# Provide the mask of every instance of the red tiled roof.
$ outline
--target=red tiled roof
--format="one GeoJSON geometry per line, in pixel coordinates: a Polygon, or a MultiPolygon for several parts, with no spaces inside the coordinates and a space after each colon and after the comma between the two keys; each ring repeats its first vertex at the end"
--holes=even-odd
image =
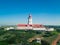
{"type": "Polygon", "coordinates": [[[27,27],[28,26],[36,28],[43,28],[44,26],[40,24],[31,24],[33,25],[25,24],[19,24],[16,26],[21,27],[27,27]]]}
{"type": "Polygon", "coordinates": [[[19,24],[16,26],[20,26],[25,27],[28,25],[26,24],[19,24]]]}

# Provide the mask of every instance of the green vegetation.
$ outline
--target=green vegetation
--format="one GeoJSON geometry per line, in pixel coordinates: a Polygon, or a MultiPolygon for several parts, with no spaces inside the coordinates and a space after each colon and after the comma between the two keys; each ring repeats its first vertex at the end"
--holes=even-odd
{"type": "Polygon", "coordinates": [[[59,45],[60,45],[60,41],[56,44],[59,45]]]}
{"type": "Polygon", "coordinates": [[[14,44],[19,45],[46,45],[44,44],[49,45],[50,45],[52,41],[56,38],[59,33],[59,29],[58,31],[56,30],[52,32],[49,32],[45,31],[47,32],[43,31],[35,31],[31,30],[27,31],[23,30],[11,30],[7,31],[5,30],[4,32],[3,28],[1,29],[0,30],[0,45],[10,45],[8,44],[12,45],[12,44],[16,45],[14,44]],[[30,42],[27,41],[28,39],[34,37],[35,36],[38,35],[42,37],[43,37],[42,42],[41,44],[34,42],[36,41],[30,42]]]}

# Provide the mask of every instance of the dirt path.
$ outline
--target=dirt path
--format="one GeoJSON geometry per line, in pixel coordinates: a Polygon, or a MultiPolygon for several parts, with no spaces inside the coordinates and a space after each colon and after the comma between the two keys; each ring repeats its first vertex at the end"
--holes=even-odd
{"type": "Polygon", "coordinates": [[[60,33],[57,38],[53,41],[51,45],[57,45],[58,40],[60,40],[60,33]]]}
{"type": "Polygon", "coordinates": [[[39,35],[37,35],[33,37],[29,39],[28,38],[28,42],[31,42],[37,38],[41,38],[41,39],[43,38],[39,35]]]}

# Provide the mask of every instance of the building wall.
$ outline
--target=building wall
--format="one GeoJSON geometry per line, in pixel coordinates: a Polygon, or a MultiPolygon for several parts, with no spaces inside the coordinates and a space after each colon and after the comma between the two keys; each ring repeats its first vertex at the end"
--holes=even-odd
{"type": "Polygon", "coordinates": [[[54,28],[48,28],[48,31],[54,31],[54,28]]]}
{"type": "Polygon", "coordinates": [[[46,28],[33,28],[33,30],[46,30],[46,28]]]}
{"type": "Polygon", "coordinates": [[[46,30],[46,28],[39,28],[27,27],[17,27],[17,29],[27,29],[38,30],[46,30]]]}

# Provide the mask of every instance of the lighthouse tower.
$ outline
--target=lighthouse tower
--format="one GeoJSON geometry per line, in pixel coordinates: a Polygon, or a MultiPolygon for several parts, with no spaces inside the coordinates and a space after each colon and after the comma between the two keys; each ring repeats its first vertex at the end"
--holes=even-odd
{"type": "Polygon", "coordinates": [[[28,24],[31,25],[32,25],[32,17],[30,13],[28,19],[28,24]]]}

